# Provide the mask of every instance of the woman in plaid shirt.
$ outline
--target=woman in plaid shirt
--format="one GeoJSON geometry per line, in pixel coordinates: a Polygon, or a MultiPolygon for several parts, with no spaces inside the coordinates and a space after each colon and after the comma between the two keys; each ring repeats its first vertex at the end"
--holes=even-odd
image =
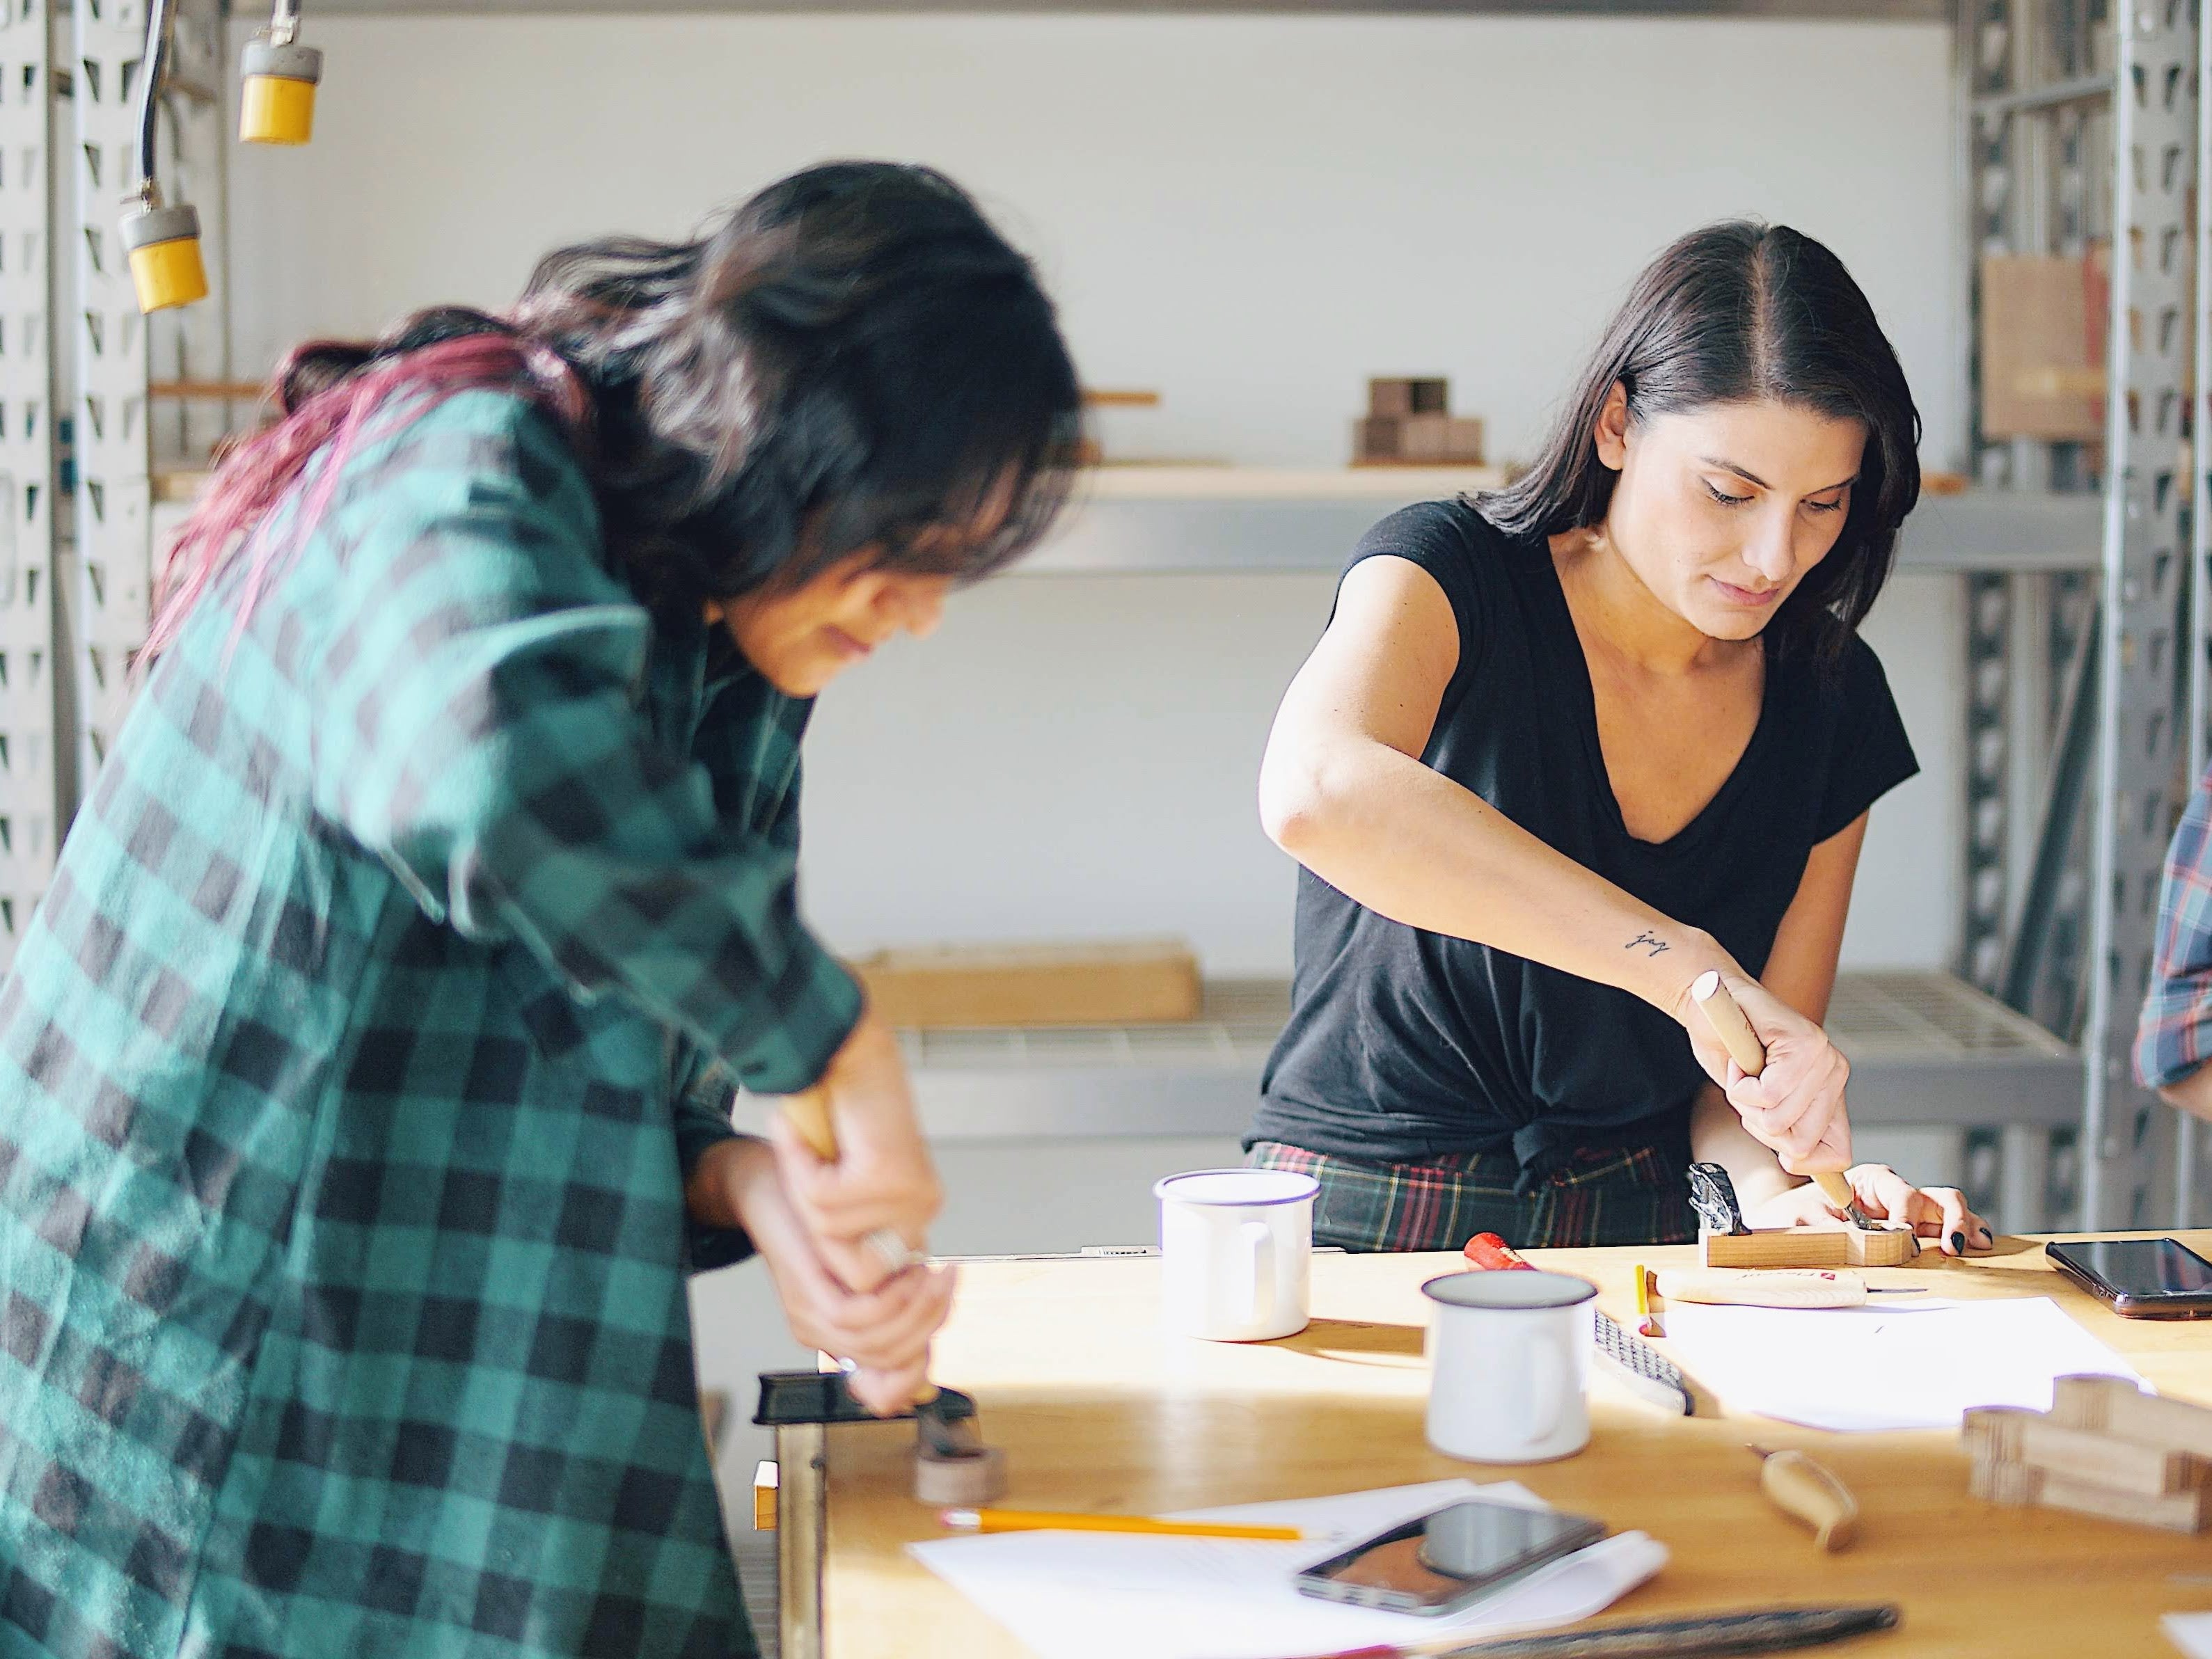
{"type": "Polygon", "coordinates": [[[305,348],[279,374],[280,422],[227,460],[177,548],[147,652],[153,666],[0,994],[0,1655],[91,1659],[398,1655],[719,1658],[750,1650],[696,1418],[685,1272],[763,1254],[800,1340],[858,1360],[854,1391],[882,1410],[911,1399],[951,1293],[947,1276],[913,1267],[888,1280],[865,1239],[888,1226],[918,1244],[939,1200],[893,1042],[795,910],[799,744],[813,694],[893,633],[928,633],[951,586],[997,570],[1035,543],[1063,499],[1079,404],[1073,370],[1035,273],[948,180],[920,168],[842,163],[774,185],[690,244],[609,240],[550,256],[512,316],[425,313],[373,347],[305,348]],[[733,1133],[727,1109],[733,1086],[826,1091],[844,1153],[833,1166],[733,1133]]]}

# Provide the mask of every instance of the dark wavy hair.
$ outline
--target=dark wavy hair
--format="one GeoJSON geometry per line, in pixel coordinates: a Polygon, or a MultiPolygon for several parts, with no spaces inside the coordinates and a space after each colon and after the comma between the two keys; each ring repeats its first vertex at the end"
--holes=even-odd
{"type": "Polygon", "coordinates": [[[808,169],[768,187],[688,243],[616,237],[559,250],[542,260],[510,315],[444,306],[412,314],[374,343],[314,342],[289,353],[271,383],[279,420],[227,457],[172,548],[142,663],[167,647],[219,570],[252,548],[237,626],[321,514],[344,459],[362,444],[459,391],[495,386],[527,396],[560,422],[595,486],[617,566],[645,603],[669,613],[805,580],[862,549],[877,566],[975,580],[1002,568],[1036,544],[1067,498],[1079,441],[1080,398],[1074,368],[1036,271],[951,180],[924,167],[842,161],[808,169]],[[254,534],[324,451],[293,527],[280,537],[254,534]]]}
{"type": "Polygon", "coordinates": [[[1594,433],[1612,386],[1624,386],[1630,422],[1724,404],[1768,400],[1864,425],[1866,448],[1844,525],[1830,554],[1802,580],[1764,631],[1779,649],[1807,648],[1832,664],[1871,607],[1892,570],[1898,530],[1919,498],[1919,418],[1899,363],[1863,292],[1830,249],[1791,228],[1740,221],[1713,223],[1675,241],[1640,275],[1602,337],[1534,463],[1508,487],[1477,495],[1473,505],[1498,528],[1515,535],[1550,536],[1602,523],[1618,477],[1597,456],[1594,433]]]}

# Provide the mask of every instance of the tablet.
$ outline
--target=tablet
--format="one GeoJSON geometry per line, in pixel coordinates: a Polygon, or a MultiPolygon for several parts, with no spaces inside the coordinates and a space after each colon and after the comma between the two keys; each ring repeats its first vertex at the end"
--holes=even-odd
{"type": "Polygon", "coordinates": [[[2128,1317],[2191,1318],[2212,1316],[2212,1264],[2172,1237],[2147,1239],[2102,1239],[2055,1242],[2046,1245],[2046,1255],[2057,1269],[2112,1305],[2115,1312],[2128,1317]]]}

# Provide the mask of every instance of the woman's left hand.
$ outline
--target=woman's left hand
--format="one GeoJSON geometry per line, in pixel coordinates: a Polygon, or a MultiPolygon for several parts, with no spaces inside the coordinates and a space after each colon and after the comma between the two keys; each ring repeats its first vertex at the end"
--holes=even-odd
{"type": "MultiPolygon", "coordinates": [[[[1984,1219],[1970,1209],[1958,1188],[1916,1188],[1889,1166],[1868,1164],[1851,1167],[1845,1174],[1862,1208],[1875,1220],[1908,1220],[1919,1237],[1936,1239],[1944,1255],[1957,1255],[1989,1249],[1995,1237],[1984,1219]]],[[[1847,1219],[1829,1205],[1815,1183],[1793,1187],[1744,1211],[1747,1224],[1754,1227],[1832,1226],[1846,1224],[1847,1219]]]]}

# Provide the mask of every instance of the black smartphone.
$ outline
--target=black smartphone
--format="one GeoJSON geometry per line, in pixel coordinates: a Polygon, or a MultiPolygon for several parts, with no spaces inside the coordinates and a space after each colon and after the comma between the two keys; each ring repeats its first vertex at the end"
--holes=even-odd
{"type": "Polygon", "coordinates": [[[2106,1239],[2051,1243],[2045,1249],[2054,1267],[2108,1303],[2119,1316],[2141,1318],[2191,1318],[2212,1316],[2212,1262],[2170,1237],[2135,1240],[2106,1239]]]}
{"type": "Polygon", "coordinates": [[[1456,1610],[1549,1563],[1605,1537],[1606,1525],[1588,1517],[1488,1502],[1466,1501],[1404,1523],[1299,1572],[1293,1580],[1300,1592],[1321,1598],[1413,1613],[1441,1614],[1456,1610]]]}

